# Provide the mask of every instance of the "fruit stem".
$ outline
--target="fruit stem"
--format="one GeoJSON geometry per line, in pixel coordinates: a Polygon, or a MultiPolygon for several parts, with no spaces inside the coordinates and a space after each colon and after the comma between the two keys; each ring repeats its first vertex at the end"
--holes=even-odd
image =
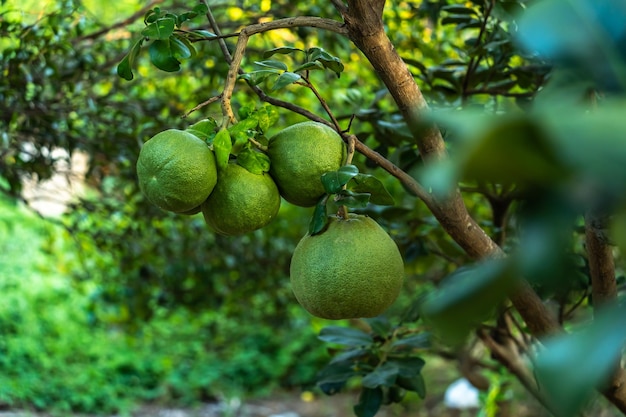
{"type": "Polygon", "coordinates": [[[344,220],[348,219],[348,215],[349,215],[347,207],[348,206],[342,205],[338,208],[337,215],[340,220],[344,220]]]}

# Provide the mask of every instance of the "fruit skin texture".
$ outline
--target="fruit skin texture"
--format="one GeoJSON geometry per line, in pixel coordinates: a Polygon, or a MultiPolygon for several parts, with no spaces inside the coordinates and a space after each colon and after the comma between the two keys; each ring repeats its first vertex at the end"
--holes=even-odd
{"type": "Polygon", "coordinates": [[[321,175],[329,171],[336,171],[343,165],[347,154],[345,145],[339,134],[331,128],[318,122],[308,121],[290,126],[279,132],[269,140],[268,149],[268,154],[271,160],[270,173],[276,182],[283,198],[291,203],[299,206],[308,207],[315,205],[325,191],[320,179],[321,175]]]}
{"type": "Polygon", "coordinates": [[[205,221],[215,232],[225,235],[240,235],[256,230],[268,224],[278,213],[281,201],[278,189],[271,176],[266,173],[260,175],[252,173],[245,168],[235,163],[229,163],[225,169],[219,171],[217,184],[209,197],[201,206],[205,221]]]}
{"type": "Polygon", "coordinates": [[[136,166],[137,175],[140,188],[150,201],[161,209],[180,213],[192,210],[204,202],[211,192],[216,184],[217,176],[215,157],[205,142],[190,133],[174,129],[170,129],[157,134],[146,142],[141,149],[136,166]]]}
{"type": "Polygon", "coordinates": [[[403,285],[404,273],[403,260],[395,243],[387,233],[372,219],[366,216],[351,214],[345,221],[333,215],[325,232],[313,236],[305,235],[296,247],[291,261],[290,274],[292,289],[299,303],[314,316],[327,319],[338,319],[374,317],[385,311],[396,299],[403,285]]]}

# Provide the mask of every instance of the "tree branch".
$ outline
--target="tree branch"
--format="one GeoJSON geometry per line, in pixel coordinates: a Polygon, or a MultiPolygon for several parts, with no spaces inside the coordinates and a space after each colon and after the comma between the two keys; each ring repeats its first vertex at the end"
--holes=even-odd
{"type": "Polygon", "coordinates": [[[605,304],[614,302],[617,297],[617,285],[615,275],[615,265],[611,246],[610,246],[604,233],[608,227],[607,216],[591,211],[585,215],[585,227],[586,249],[590,272],[592,287],[592,297],[594,309],[600,308],[605,304]]]}

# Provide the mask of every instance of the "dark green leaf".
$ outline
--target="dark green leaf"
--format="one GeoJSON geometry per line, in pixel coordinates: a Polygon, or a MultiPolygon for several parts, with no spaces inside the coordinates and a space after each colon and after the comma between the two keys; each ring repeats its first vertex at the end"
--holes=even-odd
{"type": "Polygon", "coordinates": [[[324,195],[318,202],[315,207],[314,212],[310,221],[308,231],[311,236],[318,234],[324,231],[327,226],[329,221],[327,211],[327,205],[328,195],[324,195]]]}
{"type": "Polygon", "coordinates": [[[161,18],[150,24],[141,32],[144,37],[153,39],[164,40],[168,39],[172,34],[174,30],[175,26],[175,20],[172,18],[161,18]]]}
{"type": "Polygon", "coordinates": [[[443,7],[442,6],[442,10],[454,15],[476,15],[476,11],[474,9],[463,6],[457,5],[447,5],[443,7]]]}
{"type": "Polygon", "coordinates": [[[353,349],[347,350],[338,354],[334,356],[330,362],[330,364],[341,362],[354,362],[359,359],[371,353],[371,350],[365,349],[357,348],[359,349],[353,349]]]}
{"type": "Polygon", "coordinates": [[[203,2],[200,3],[193,7],[192,11],[200,15],[206,14],[208,12],[208,8],[203,2]]]}
{"type": "Polygon", "coordinates": [[[371,328],[374,333],[384,338],[388,337],[392,330],[392,326],[390,322],[385,315],[372,318],[365,319],[365,320],[371,328]]]}
{"type": "Polygon", "coordinates": [[[174,72],[180,70],[180,63],[173,55],[170,45],[170,39],[165,40],[157,40],[152,43],[149,48],[149,53],[151,61],[157,68],[167,72],[174,72]]]}
{"type": "Polygon", "coordinates": [[[232,148],[232,143],[230,135],[227,129],[220,129],[214,139],[213,144],[213,150],[215,154],[218,169],[225,169],[228,164],[229,159],[232,148]]]}
{"type": "Polygon", "coordinates": [[[339,170],[335,171],[326,172],[321,176],[321,180],[325,190],[329,194],[337,194],[342,190],[343,186],[347,184],[351,179],[358,175],[359,171],[355,165],[344,165],[339,170]]]}
{"type": "Polygon", "coordinates": [[[132,70],[135,60],[138,55],[144,40],[143,38],[135,43],[129,52],[118,65],[117,70],[118,75],[123,78],[129,81],[133,79],[134,76],[132,70]]]}
{"type": "Polygon", "coordinates": [[[294,47],[279,47],[264,52],[263,54],[263,58],[265,59],[270,57],[275,54],[292,54],[298,52],[303,52],[302,50],[294,47]]]}
{"type": "Polygon", "coordinates": [[[199,138],[205,140],[212,135],[217,127],[217,123],[214,119],[210,118],[208,119],[204,119],[190,126],[186,131],[193,134],[199,138]]]}
{"type": "Polygon", "coordinates": [[[357,193],[369,193],[370,195],[369,201],[374,204],[381,205],[394,205],[394,199],[384,186],[382,182],[372,175],[358,173],[348,184],[348,189],[357,193]]]}
{"type": "Polygon", "coordinates": [[[370,200],[370,193],[356,193],[350,190],[342,190],[336,194],[336,198],[335,201],[339,204],[347,206],[351,208],[366,208],[370,200]]]}
{"type": "Polygon", "coordinates": [[[418,357],[408,357],[404,356],[402,357],[394,357],[389,359],[388,363],[395,366],[399,369],[398,375],[404,377],[410,378],[420,374],[425,364],[425,362],[422,358],[418,357]]]}
{"type": "Polygon", "coordinates": [[[325,394],[332,395],[338,392],[346,383],[349,379],[362,374],[362,372],[356,369],[351,361],[346,361],[340,362],[331,363],[323,368],[316,376],[318,386],[320,387],[325,394]]]}
{"type": "Polygon", "coordinates": [[[177,59],[186,59],[192,57],[192,49],[190,49],[185,41],[182,40],[185,38],[181,38],[176,35],[172,35],[169,39],[172,53],[172,56],[177,59]]]}
{"type": "Polygon", "coordinates": [[[476,22],[480,23],[472,15],[462,14],[456,14],[454,15],[450,15],[445,17],[441,20],[441,24],[443,25],[454,24],[466,24],[476,22]]]}
{"type": "Polygon", "coordinates": [[[319,338],[325,342],[357,347],[362,346],[370,345],[373,341],[372,337],[368,334],[358,329],[348,327],[334,326],[329,326],[324,328],[320,331],[319,338]]]}
{"type": "Polygon", "coordinates": [[[276,69],[276,70],[287,71],[288,68],[286,64],[280,61],[274,60],[265,60],[263,61],[256,61],[255,64],[262,67],[276,69]]]}
{"type": "Polygon", "coordinates": [[[419,334],[418,334],[396,340],[392,344],[392,348],[400,350],[407,349],[407,350],[418,349],[422,349],[429,348],[431,345],[430,338],[431,340],[430,334],[424,332],[419,334]]]}
{"type": "Polygon", "coordinates": [[[318,61],[313,61],[315,62],[308,62],[301,65],[297,67],[292,71],[295,72],[295,73],[308,70],[323,70],[324,66],[318,61]]]}
{"type": "Polygon", "coordinates": [[[388,361],[379,366],[362,378],[362,385],[367,388],[374,388],[382,386],[389,387],[395,384],[396,379],[400,371],[397,364],[388,361]]]}
{"type": "Polygon", "coordinates": [[[302,79],[301,75],[291,72],[284,72],[279,75],[274,84],[272,85],[271,90],[275,91],[285,87],[298,81],[302,79]]]}
{"type": "Polygon", "coordinates": [[[361,393],[359,397],[359,401],[354,407],[354,412],[357,417],[373,417],[376,415],[382,404],[383,398],[383,393],[381,388],[377,388],[373,389],[364,388],[361,393]]]}
{"type": "Polygon", "coordinates": [[[420,398],[424,399],[426,395],[426,391],[425,382],[422,374],[417,374],[416,376],[409,378],[399,376],[396,381],[397,385],[409,391],[416,392],[420,398]]]}
{"type": "Polygon", "coordinates": [[[265,154],[250,148],[244,148],[237,156],[237,163],[245,168],[252,173],[260,175],[264,173],[269,172],[270,165],[270,161],[269,157],[265,154]]]}

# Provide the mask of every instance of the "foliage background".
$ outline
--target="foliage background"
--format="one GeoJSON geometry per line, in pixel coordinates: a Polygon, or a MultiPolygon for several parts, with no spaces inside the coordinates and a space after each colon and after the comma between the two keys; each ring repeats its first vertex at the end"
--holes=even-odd
{"type": "MultiPolygon", "coordinates": [[[[110,27],[140,9],[137,1],[117,1],[113,8],[94,1],[5,2],[0,2],[0,188],[3,192],[1,227],[3,302],[0,306],[0,403],[13,407],[104,412],[127,410],[135,401],[195,401],[267,393],[277,387],[312,389],[316,374],[330,358],[326,349],[316,338],[327,323],[307,316],[293,299],[288,282],[289,256],[306,229],[311,211],[284,204],[277,220],[262,230],[238,239],[211,235],[199,216],[181,217],[159,211],[145,200],[137,188],[134,167],[141,143],[163,129],[186,126],[204,117],[221,117],[216,104],[182,119],[181,115],[205,99],[220,94],[228,67],[216,42],[197,42],[198,55],[183,62],[182,73],[160,73],[142,52],[131,83],[118,78],[115,68],[142,31],[141,13],[123,25],[110,27]],[[26,213],[21,205],[25,177],[40,181],[51,178],[65,160],[77,152],[88,155],[87,192],[71,204],[67,213],[50,222],[26,213]]],[[[514,265],[533,278],[533,287],[564,321],[579,324],[591,316],[590,286],[581,212],[586,200],[600,201],[619,212],[623,204],[623,108],[616,104],[585,127],[567,122],[573,109],[562,104],[576,102],[597,84],[612,100],[621,98],[620,55],[604,67],[601,60],[568,55],[550,62],[535,54],[524,53],[512,40],[518,26],[513,16],[527,7],[524,1],[466,2],[390,2],[385,11],[388,34],[415,76],[443,128],[454,164],[425,171],[414,142],[387,92],[347,39],[312,29],[271,32],[251,39],[243,68],[252,72],[265,51],[282,44],[302,48],[320,46],[341,60],[346,69],[338,79],[332,72],[313,73],[311,79],[344,126],[354,114],[354,132],[361,140],[418,179],[444,191],[460,175],[467,207],[491,237],[513,254],[514,265]],[[501,184],[509,180],[531,186],[521,191],[501,184]],[[491,114],[512,114],[495,122],[491,114]],[[448,113],[461,108],[475,111],[468,113],[448,113]],[[526,227],[537,234],[516,234],[526,227]]],[[[425,329],[416,312],[416,303],[459,267],[471,264],[468,256],[446,235],[430,212],[385,172],[358,155],[354,163],[383,181],[397,201],[393,208],[368,207],[365,211],[387,228],[399,245],[407,265],[406,289],[389,314],[389,320],[340,324],[374,332],[368,356],[387,341],[410,347],[419,360],[427,346],[418,337],[425,329]],[[403,329],[387,339],[396,324],[403,329]]],[[[209,2],[225,33],[237,31],[242,24],[298,14],[338,18],[329,1],[296,2],[267,1],[209,2]]],[[[323,115],[323,109],[310,91],[293,84],[277,93],[284,100],[323,115]]],[[[510,384],[510,377],[482,351],[492,388],[510,384]]],[[[237,88],[234,101],[239,106],[258,106],[258,99],[246,88],[237,88]]],[[[303,118],[279,108],[279,119],[266,135],[303,118]]],[[[189,10],[187,2],[152,2],[170,10],[189,10]]],[[[474,300],[463,313],[481,315],[481,300],[474,300]]],[[[586,352],[565,345],[571,364],[586,352]]],[[[571,53],[559,40],[564,31],[556,24],[553,45],[571,53]]],[[[370,389],[390,388],[396,383],[371,372],[381,383],[370,389]]],[[[489,269],[479,266],[469,273],[490,280],[489,269]]],[[[612,348],[615,342],[599,339],[596,349],[612,348]]],[[[279,58],[291,68],[299,58],[289,55],[279,58]]],[[[623,262],[617,253],[617,275],[622,276],[623,262]]],[[[331,382],[342,388],[349,377],[331,382]]],[[[546,16],[558,16],[560,11],[548,9],[546,16]]],[[[207,25],[200,18],[189,25],[207,25]]],[[[615,235],[623,247],[623,232],[615,235]]]]}

